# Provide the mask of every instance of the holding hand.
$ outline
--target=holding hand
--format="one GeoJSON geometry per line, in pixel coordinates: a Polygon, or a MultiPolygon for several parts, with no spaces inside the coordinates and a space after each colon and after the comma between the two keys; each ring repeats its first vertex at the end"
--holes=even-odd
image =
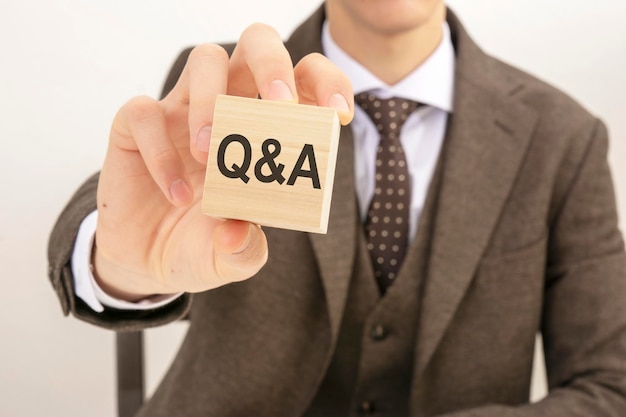
{"type": "Polygon", "coordinates": [[[95,275],[103,289],[113,296],[133,301],[154,294],[204,291],[253,276],[266,262],[268,250],[264,233],[258,226],[242,221],[214,219],[201,214],[200,208],[215,99],[218,93],[274,100],[283,100],[337,108],[342,125],[349,123],[353,114],[352,89],[348,78],[322,55],[311,53],[294,66],[278,34],[268,26],[256,24],[245,30],[230,59],[222,47],[209,44],[198,46],[191,53],[176,86],[163,100],[158,101],[145,97],[134,97],[120,109],[112,124],[108,150],[99,180],[98,197],[99,214],[94,255],[95,275]]]}

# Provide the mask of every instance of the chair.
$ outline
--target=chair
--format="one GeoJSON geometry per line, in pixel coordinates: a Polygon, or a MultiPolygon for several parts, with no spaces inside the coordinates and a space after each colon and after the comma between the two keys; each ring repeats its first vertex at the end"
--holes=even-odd
{"type": "Polygon", "coordinates": [[[117,373],[117,401],[118,417],[131,417],[135,415],[141,407],[144,401],[145,390],[144,385],[143,333],[141,330],[136,332],[122,332],[116,333],[116,351],[117,373]]]}

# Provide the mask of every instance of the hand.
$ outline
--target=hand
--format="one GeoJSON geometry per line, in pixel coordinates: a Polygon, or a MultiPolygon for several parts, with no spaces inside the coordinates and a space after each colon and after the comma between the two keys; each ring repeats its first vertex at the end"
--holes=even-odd
{"type": "Polygon", "coordinates": [[[145,97],[133,98],[119,110],[112,124],[108,149],[99,180],[98,197],[99,215],[94,256],[96,278],[105,291],[118,298],[136,300],[152,294],[203,291],[253,276],[266,262],[268,251],[265,235],[259,226],[243,221],[214,219],[202,214],[200,208],[215,98],[218,93],[274,100],[286,100],[338,108],[342,124],[347,124],[354,114],[351,84],[345,75],[322,55],[312,54],[305,57],[294,67],[280,37],[272,28],[257,23],[244,31],[230,59],[221,47],[208,44],[196,47],[192,52],[177,84],[164,100],[158,101],[145,97]]]}

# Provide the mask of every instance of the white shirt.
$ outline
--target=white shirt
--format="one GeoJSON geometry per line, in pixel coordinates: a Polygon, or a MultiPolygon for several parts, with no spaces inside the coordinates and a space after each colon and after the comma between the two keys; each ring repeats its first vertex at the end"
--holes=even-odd
{"type": "MultiPolygon", "coordinates": [[[[455,55],[447,23],[443,23],[443,37],[438,47],[424,63],[397,84],[390,86],[381,81],[341,49],[332,38],[326,22],[322,30],[322,43],[324,54],[350,78],[355,94],[369,92],[380,98],[401,97],[425,104],[408,117],[401,131],[400,138],[410,171],[412,188],[410,218],[410,236],[414,237],[429,187],[442,148],[448,116],[452,111],[454,89],[455,55]]],[[[93,212],[81,224],[72,257],[72,269],[76,294],[95,311],[102,312],[105,306],[120,309],[147,309],[159,307],[177,298],[180,294],[157,296],[135,303],[131,303],[110,297],[96,283],[90,268],[90,259],[96,227],[97,212],[93,212]]],[[[365,220],[367,211],[374,192],[376,151],[380,137],[374,124],[364,111],[357,106],[351,126],[354,138],[355,177],[356,191],[361,219],[365,220]]]]}

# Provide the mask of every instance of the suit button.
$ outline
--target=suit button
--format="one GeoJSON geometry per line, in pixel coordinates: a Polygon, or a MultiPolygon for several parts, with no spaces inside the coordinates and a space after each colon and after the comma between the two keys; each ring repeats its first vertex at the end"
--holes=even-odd
{"type": "Polygon", "coordinates": [[[389,332],[388,328],[385,326],[381,324],[377,324],[372,327],[370,335],[373,341],[380,341],[384,340],[388,336],[389,332]]]}
{"type": "Polygon", "coordinates": [[[368,401],[364,401],[360,404],[359,409],[359,411],[363,414],[371,414],[375,412],[376,411],[373,403],[368,401]]]}

